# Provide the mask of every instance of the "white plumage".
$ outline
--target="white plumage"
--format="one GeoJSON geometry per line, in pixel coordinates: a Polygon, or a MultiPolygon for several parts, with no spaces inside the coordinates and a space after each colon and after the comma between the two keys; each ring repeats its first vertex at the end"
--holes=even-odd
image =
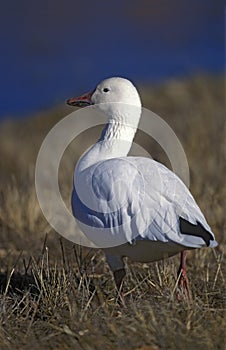
{"type": "Polygon", "coordinates": [[[174,173],[161,164],[148,158],[127,156],[132,144],[141,114],[141,102],[136,89],[129,80],[121,78],[110,78],[100,83],[93,93],[68,100],[68,105],[83,105],[93,104],[103,111],[108,116],[108,121],[98,142],[81,158],[76,167],[74,177],[74,186],[72,198],[72,206],[74,215],[83,231],[96,245],[105,249],[107,260],[111,268],[114,272],[117,286],[121,284],[121,277],[117,281],[117,271],[124,268],[123,257],[127,256],[136,261],[147,262],[155,261],[188,249],[199,248],[206,246],[215,247],[217,243],[210,228],[197,204],[186,186],[174,173]]]}

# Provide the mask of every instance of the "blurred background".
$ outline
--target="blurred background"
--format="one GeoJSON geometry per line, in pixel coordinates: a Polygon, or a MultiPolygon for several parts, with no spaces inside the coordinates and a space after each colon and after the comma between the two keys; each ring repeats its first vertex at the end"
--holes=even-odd
{"type": "MultiPolygon", "coordinates": [[[[0,20],[1,59],[0,70],[1,81],[0,110],[0,231],[1,238],[0,259],[11,251],[25,250],[29,253],[39,248],[45,232],[53,232],[52,245],[56,240],[56,235],[42,215],[37,200],[34,185],[34,173],[36,158],[41,144],[51,127],[74,109],[64,104],[67,98],[90,90],[101,80],[110,76],[123,76],[132,80],[139,89],[144,106],[161,116],[172,128],[181,142],[187,156],[191,175],[191,190],[217,236],[218,240],[223,241],[225,228],[225,138],[226,134],[225,119],[224,86],[225,77],[224,68],[224,0],[179,1],[155,0],[92,1],[24,0],[17,1],[9,0],[1,3],[0,20]]],[[[97,138],[100,133],[100,128],[93,128],[77,137],[65,152],[61,164],[59,176],[61,193],[69,208],[74,167],[78,158],[97,138]]],[[[135,141],[146,149],[154,158],[170,167],[169,162],[161,147],[143,133],[137,132],[135,141]]],[[[3,259],[1,263],[3,267],[9,261],[3,259]]]]}
{"type": "Polygon", "coordinates": [[[62,103],[70,96],[93,88],[95,84],[104,78],[111,76],[122,76],[130,78],[138,85],[142,83],[153,84],[177,77],[187,77],[202,73],[220,74],[224,73],[224,0],[180,0],[129,0],[109,2],[105,1],[75,0],[46,0],[32,1],[24,0],[16,1],[10,0],[1,3],[0,22],[1,58],[0,72],[1,80],[0,109],[0,118],[24,116],[62,103]]]}
{"type": "MultiPolygon", "coordinates": [[[[110,1],[70,0],[1,0],[0,15],[0,82],[1,86],[0,101],[0,342],[0,349],[119,349],[223,349],[225,345],[225,282],[226,222],[225,218],[226,196],[225,51],[225,0],[119,0],[110,1]],[[128,295],[128,308],[118,309],[115,300],[115,290],[102,252],[77,246],[59,236],[49,225],[42,214],[36,196],[34,180],[36,158],[43,140],[49,131],[56,123],[74,110],[65,104],[66,99],[93,89],[98,82],[109,76],[122,76],[131,79],[139,90],[144,106],[162,117],[175,132],[183,147],[188,160],[190,172],[190,189],[216,236],[219,245],[215,250],[207,249],[189,251],[187,258],[188,274],[192,290],[192,303],[180,304],[170,302],[176,287],[176,272],[179,262],[179,256],[158,263],[142,266],[135,264],[128,270],[126,286],[132,293],[128,295]]],[[[82,133],[67,148],[62,158],[59,171],[59,183],[62,196],[69,210],[74,168],[80,155],[97,140],[101,127],[96,127],[82,133]]],[[[169,160],[161,147],[143,132],[138,131],[134,140],[156,159],[170,168],[169,160]]]]}

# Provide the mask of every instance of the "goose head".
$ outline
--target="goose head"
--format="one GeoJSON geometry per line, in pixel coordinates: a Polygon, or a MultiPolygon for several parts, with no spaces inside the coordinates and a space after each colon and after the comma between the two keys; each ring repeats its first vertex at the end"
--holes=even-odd
{"type": "Polygon", "coordinates": [[[128,122],[132,122],[133,125],[136,120],[136,125],[139,120],[141,112],[141,101],[137,90],[131,81],[124,78],[118,77],[115,77],[106,79],[99,83],[95,89],[91,92],[78,97],[67,99],[67,105],[82,107],[93,105],[97,107],[101,110],[107,115],[110,120],[115,120],[128,123],[128,122]]]}

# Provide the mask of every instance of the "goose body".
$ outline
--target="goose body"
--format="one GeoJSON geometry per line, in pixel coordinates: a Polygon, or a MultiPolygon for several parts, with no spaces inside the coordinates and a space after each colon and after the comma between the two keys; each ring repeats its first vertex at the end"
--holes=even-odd
{"type": "Polygon", "coordinates": [[[205,247],[213,247],[217,245],[214,235],[205,218],[190,192],[178,176],[160,163],[148,158],[128,156],[139,122],[141,114],[141,102],[138,92],[131,82],[123,78],[109,78],[100,83],[93,92],[67,101],[71,105],[94,105],[105,113],[108,119],[105,127],[97,143],[81,158],[76,166],[74,176],[74,186],[72,196],[72,207],[73,213],[80,227],[87,237],[99,247],[104,249],[108,263],[114,273],[117,286],[121,284],[124,273],[119,275],[117,281],[118,271],[124,271],[123,257],[127,256],[135,261],[150,262],[174,255],[181,252],[184,259],[184,250],[205,247]]]}

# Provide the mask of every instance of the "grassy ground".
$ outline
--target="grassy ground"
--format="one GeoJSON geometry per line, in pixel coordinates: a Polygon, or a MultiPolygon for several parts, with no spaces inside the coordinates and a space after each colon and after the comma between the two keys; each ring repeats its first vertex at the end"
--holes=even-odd
{"type": "MultiPolygon", "coordinates": [[[[225,249],[226,245],[225,204],[226,193],[225,176],[226,170],[225,161],[226,133],[223,77],[202,77],[185,80],[171,81],[161,86],[140,88],[144,105],[163,117],[172,127],[182,143],[188,158],[191,174],[191,190],[207,218],[220,244],[215,250],[206,249],[189,252],[188,259],[188,273],[192,295],[190,304],[185,299],[179,304],[175,299],[176,275],[179,261],[179,257],[147,265],[128,263],[125,283],[126,301],[126,309],[120,306],[111,276],[101,251],[78,247],[60,237],[49,226],[42,215],[37,202],[34,186],[34,169],[37,153],[43,139],[50,128],[71,110],[66,107],[60,107],[55,110],[37,115],[30,119],[18,122],[13,121],[2,124],[0,132],[0,200],[1,204],[0,219],[0,349],[108,349],[134,349],[139,350],[176,349],[225,349],[226,331],[225,249]]],[[[95,128],[76,139],[68,149],[63,158],[59,176],[63,196],[69,204],[73,170],[77,157],[94,141],[101,129],[95,128]]],[[[142,133],[138,133],[135,140],[150,150],[153,157],[168,165],[166,157],[161,148],[142,133]]]]}

